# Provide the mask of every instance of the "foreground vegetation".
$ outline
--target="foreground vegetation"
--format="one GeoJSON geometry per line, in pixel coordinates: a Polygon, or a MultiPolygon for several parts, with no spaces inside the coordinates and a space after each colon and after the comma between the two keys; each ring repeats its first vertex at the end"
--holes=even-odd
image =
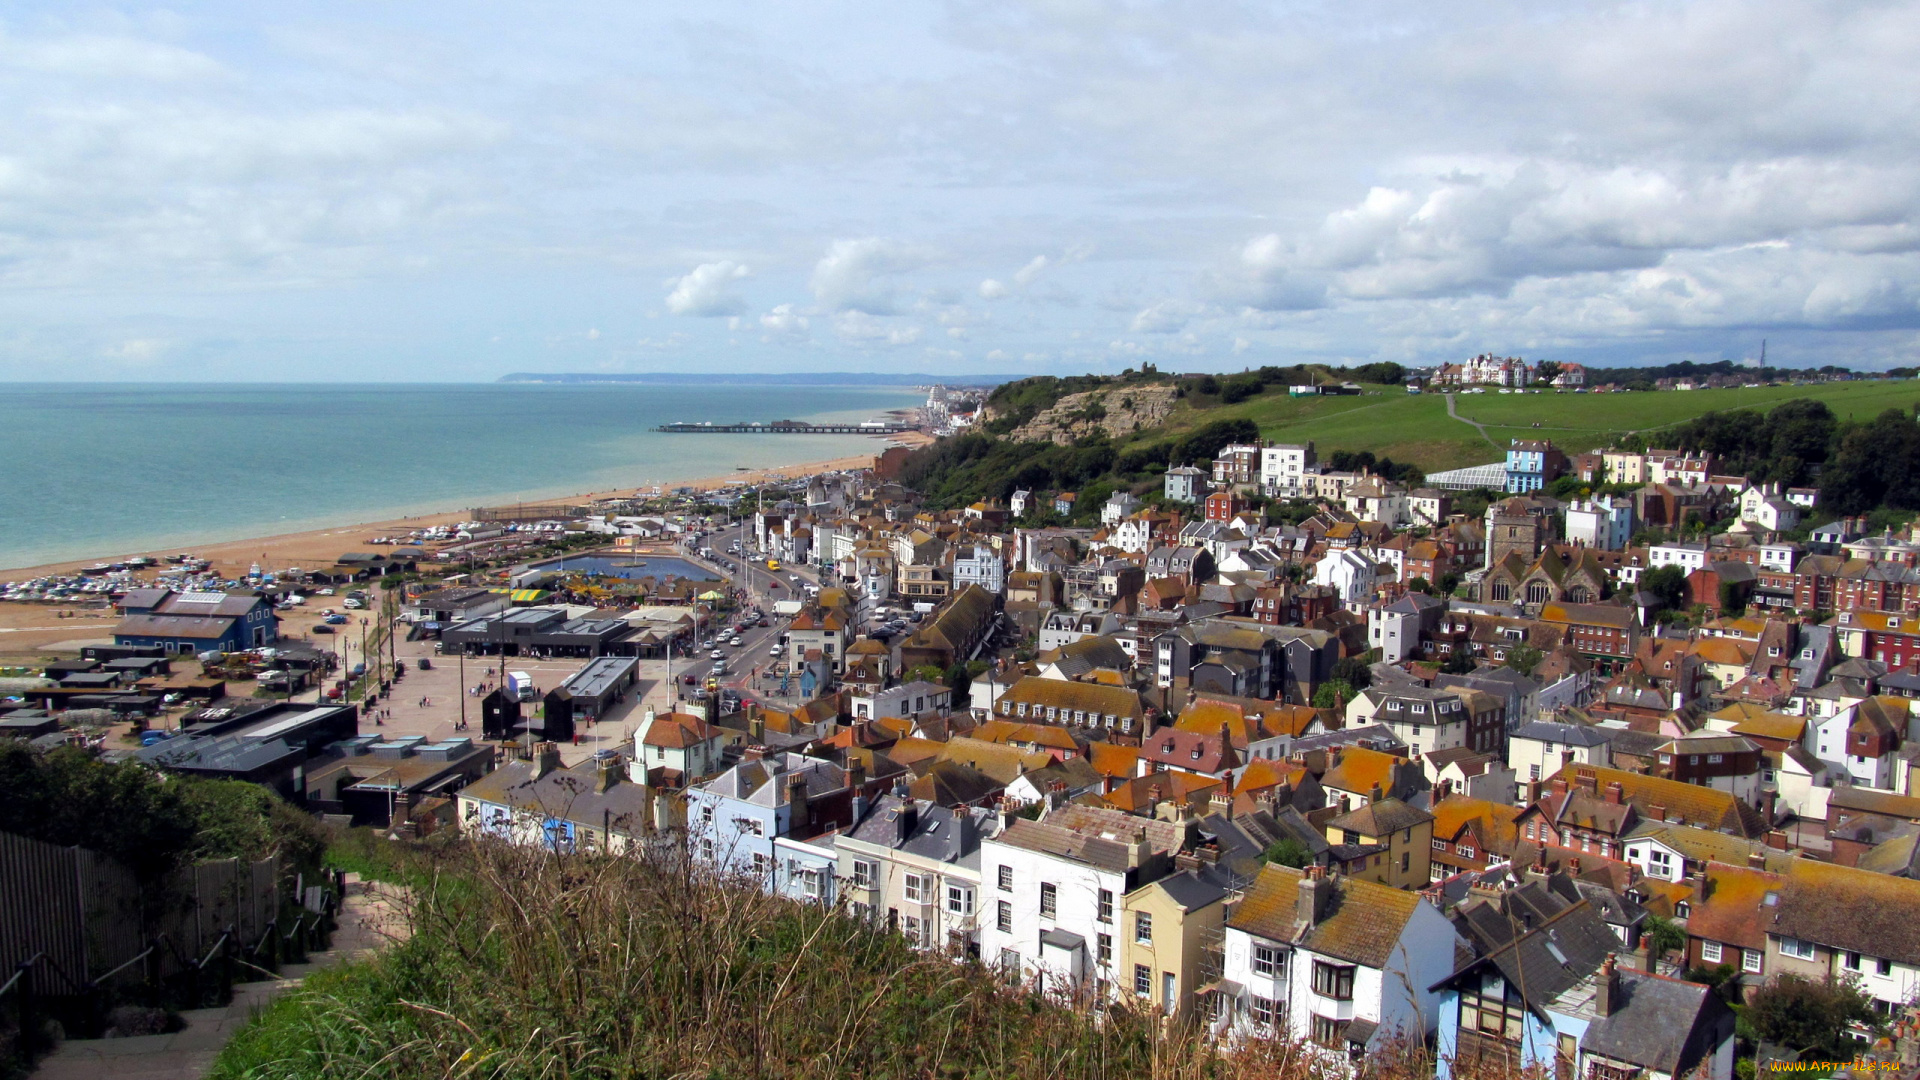
{"type": "MultiPolygon", "coordinates": [[[[555,858],[541,851],[454,842],[413,847],[372,840],[344,852],[340,862],[412,885],[411,938],[374,960],[314,976],[301,991],[282,998],[226,1048],[212,1075],[223,1080],[385,1076],[486,1077],[784,1077],[1085,1078],[1316,1077],[1327,1074],[1316,1051],[1294,1042],[1263,1043],[1225,1060],[1190,1031],[1164,1029],[1155,1014],[1116,1007],[1101,1013],[1010,987],[981,966],[913,952],[901,938],[820,907],[793,903],[700,874],[678,855],[555,858]]],[[[1382,1078],[1431,1076],[1430,1062],[1415,1052],[1375,1061],[1382,1078]]]]}

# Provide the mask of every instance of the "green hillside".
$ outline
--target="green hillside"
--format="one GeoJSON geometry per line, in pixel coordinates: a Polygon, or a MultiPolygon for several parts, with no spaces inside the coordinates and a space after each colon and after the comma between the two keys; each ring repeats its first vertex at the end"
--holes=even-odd
{"type": "Polygon", "coordinates": [[[1662,429],[1709,412],[1768,408],[1790,399],[1822,400],[1841,419],[1868,420],[1887,408],[1908,408],[1920,401],[1920,379],[1713,390],[1588,394],[1501,394],[1494,392],[1455,395],[1456,419],[1449,416],[1444,394],[1410,395],[1396,388],[1371,388],[1360,396],[1289,398],[1281,390],[1233,405],[1182,405],[1169,419],[1166,431],[1151,434],[1156,439],[1221,419],[1252,419],[1266,439],[1287,442],[1313,441],[1322,457],[1337,450],[1364,451],[1417,465],[1429,472],[1495,461],[1514,437],[1548,438],[1570,454],[1606,445],[1615,434],[1662,429]]]}

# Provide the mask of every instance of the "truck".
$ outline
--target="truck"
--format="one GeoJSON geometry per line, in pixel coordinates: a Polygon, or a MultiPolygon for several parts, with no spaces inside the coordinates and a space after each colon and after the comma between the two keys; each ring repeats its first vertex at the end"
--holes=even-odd
{"type": "Polygon", "coordinates": [[[535,700],[535,690],[532,678],[528,673],[517,671],[507,672],[506,681],[506,688],[515,699],[521,702],[529,702],[535,700]]]}

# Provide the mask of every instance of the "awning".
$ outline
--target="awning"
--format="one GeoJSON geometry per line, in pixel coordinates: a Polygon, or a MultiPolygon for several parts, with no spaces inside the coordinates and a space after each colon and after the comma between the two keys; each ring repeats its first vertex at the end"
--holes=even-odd
{"type": "Polygon", "coordinates": [[[537,603],[547,598],[550,594],[549,590],[533,589],[512,589],[497,587],[488,590],[493,593],[508,595],[511,602],[518,603],[537,603]]]}
{"type": "Polygon", "coordinates": [[[697,596],[698,599],[706,601],[715,601],[727,599],[725,594],[716,590],[712,590],[697,596]]]}

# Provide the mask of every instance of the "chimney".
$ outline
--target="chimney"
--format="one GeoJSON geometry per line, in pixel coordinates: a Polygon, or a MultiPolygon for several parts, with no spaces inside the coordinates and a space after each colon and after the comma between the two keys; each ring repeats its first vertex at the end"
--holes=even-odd
{"type": "Polygon", "coordinates": [[[560,752],[558,746],[550,742],[544,741],[533,746],[532,767],[532,778],[536,779],[541,778],[560,767],[560,752]]]}
{"type": "Polygon", "coordinates": [[[1383,795],[1381,787],[1377,782],[1370,786],[1369,793],[1369,803],[1376,803],[1382,800],[1383,795]]]}
{"type": "Polygon", "coordinates": [[[789,834],[799,834],[810,822],[810,810],[807,791],[807,779],[805,773],[798,773],[787,777],[787,799],[790,808],[789,823],[789,834]]]}
{"type": "Polygon", "coordinates": [[[1651,804],[1649,807],[1648,815],[1652,820],[1661,821],[1667,820],[1667,808],[1661,804],[1651,804]]]}
{"type": "Polygon", "coordinates": [[[596,756],[595,787],[596,793],[604,793],[618,783],[621,761],[618,755],[608,753],[603,756],[596,756]]]}
{"type": "Polygon", "coordinates": [[[1553,794],[1557,796],[1565,796],[1568,792],[1568,784],[1563,774],[1553,778],[1551,782],[1551,789],[1553,794]]]}
{"type": "Polygon", "coordinates": [[[1605,802],[1612,805],[1620,805],[1623,801],[1623,787],[1619,782],[1615,781],[1607,784],[1605,791],[1605,802]]]}
{"type": "Polygon", "coordinates": [[[846,785],[858,796],[863,795],[866,781],[866,766],[863,760],[854,759],[850,758],[845,768],[846,785]]]}
{"type": "Polygon", "coordinates": [[[1789,837],[1784,831],[1775,829],[1768,832],[1765,839],[1767,846],[1775,850],[1784,851],[1789,850],[1789,837]]]}
{"type": "Polygon", "coordinates": [[[894,816],[896,825],[896,842],[903,843],[916,831],[918,821],[918,806],[913,800],[907,798],[895,812],[894,816]]]}
{"type": "Polygon", "coordinates": [[[1311,865],[1306,868],[1298,884],[1295,920],[1296,925],[1303,927],[1313,927],[1325,915],[1328,901],[1331,897],[1333,884],[1326,876],[1326,869],[1318,865],[1311,865]]]}
{"type": "Polygon", "coordinates": [[[759,706],[749,706],[748,714],[749,726],[749,737],[755,743],[763,743],[765,738],[765,718],[759,706]]]}
{"type": "Polygon", "coordinates": [[[1595,1013],[1600,1017],[1609,1017],[1618,1005],[1618,997],[1620,989],[1615,956],[1609,953],[1599,969],[1594,1000],[1595,1013]]]}
{"type": "Polygon", "coordinates": [[[1749,868],[1757,870],[1765,870],[1767,859],[1765,850],[1756,849],[1749,852],[1747,862],[1749,868]]]}

